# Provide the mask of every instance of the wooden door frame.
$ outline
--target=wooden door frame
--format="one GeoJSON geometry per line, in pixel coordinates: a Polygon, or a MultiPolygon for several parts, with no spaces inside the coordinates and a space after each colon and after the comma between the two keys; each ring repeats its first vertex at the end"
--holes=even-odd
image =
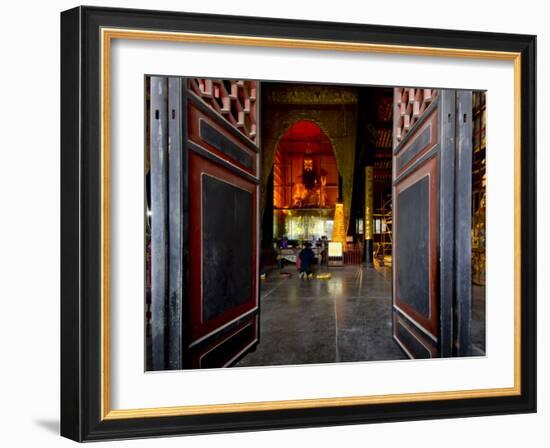
{"type": "Polygon", "coordinates": [[[455,234],[455,275],[459,278],[469,278],[468,282],[456,282],[455,311],[457,318],[457,323],[454,334],[454,356],[467,356],[472,355],[470,330],[472,315],[472,276],[471,272],[472,258],[472,172],[473,140],[472,136],[473,122],[472,91],[462,90],[456,90],[456,119],[460,124],[457,129],[455,180],[455,217],[457,224],[469,227],[455,234]],[[458,199],[468,197],[468,201],[458,199]]]}
{"type": "Polygon", "coordinates": [[[150,138],[152,201],[158,209],[152,216],[163,216],[160,221],[152,220],[151,239],[152,263],[151,278],[151,354],[153,370],[177,369],[181,367],[182,337],[182,305],[183,289],[186,261],[186,247],[182,244],[187,234],[186,222],[187,200],[183,183],[187,178],[186,171],[187,167],[183,160],[182,142],[186,140],[186,128],[182,125],[186,116],[185,104],[186,100],[181,78],[162,76],[150,76],[150,85],[145,81],[145,87],[149,85],[151,96],[151,104],[149,116],[144,118],[152,122],[159,120],[159,129],[150,126],[150,138]],[[163,157],[157,160],[153,146],[162,144],[163,157]],[[155,88],[160,88],[163,99],[152,93],[155,88]],[[156,235],[161,236],[154,245],[156,235]],[[160,269],[154,269],[156,264],[160,264],[160,269]]]}
{"type": "Polygon", "coordinates": [[[454,333],[453,329],[455,270],[455,224],[456,220],[455,211],[455,180],[456,166],[455,162],[456,134],[456,96],[454,90],[442,89],[439,94],[440,166],[440,177],[439,194],[440,202],[439,211],[440,215],[439,230],[440,239],[439,246],[439,270],[440,320],[438,341],[440,357],[453,357],[453,345],[454,333]]]}
{"type": "Polygon", "coordinates": [[[440,356],[445,357],[471,355],[470,338],[471,304],[471,231],[472,135],[472,91],[466,90],[445,89],[440,91],[441,95],[440,115],[441,145],[440,210],[441,215],[440,226],[440,286],[441,308],[440,356]],[[465,197],[470,200],[460,200],[465,197]],[[465,278],[469,281],[459,281],[465,278]]]}

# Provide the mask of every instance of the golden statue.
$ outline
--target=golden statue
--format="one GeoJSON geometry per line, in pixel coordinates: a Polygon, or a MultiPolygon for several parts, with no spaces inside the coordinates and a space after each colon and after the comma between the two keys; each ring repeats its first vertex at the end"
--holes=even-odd
{"type": "Polygon", "coordinates": [[[302,168],[302,175],[298,176],[299,181],[294,184],[292,193],[293,207],[322,207],[326,206],[327,198],[325,191],[327,180],[327,172],[321,169],[320,175],[316,174],[314,167],[314,161],[311,156],[305,155],[302,168]]]}

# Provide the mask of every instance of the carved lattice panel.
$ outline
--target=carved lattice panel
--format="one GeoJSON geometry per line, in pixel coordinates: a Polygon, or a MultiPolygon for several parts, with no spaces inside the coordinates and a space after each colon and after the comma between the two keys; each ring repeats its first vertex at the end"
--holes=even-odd
{"type": "Polygon", "coordinates": [[[200,97],[204,102],[221,115],[232,125],[252,141],[257,143],[257,82],[246,80],[230,80],[199,78],[191,78],[189,81],[189,88],[200,97]]]}
{"type": "Polygon", "coordinates": [[[397,146],[432,102],[437,96],[437,90],[433,89],[415,88],[396,88],[394,96],[395,102],[395,112],[396,116],[395,125],[395,146],[397,146]]]}

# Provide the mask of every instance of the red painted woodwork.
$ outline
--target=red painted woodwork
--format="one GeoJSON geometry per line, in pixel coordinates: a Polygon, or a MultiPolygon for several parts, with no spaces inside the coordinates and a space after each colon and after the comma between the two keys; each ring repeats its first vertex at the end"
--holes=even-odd
{"type": "Polygon", "coordinates": [[[438,351],[434,345],[428,338],[405,318],[398,313],[394,313],[393,318],[393,336],[401,346],[410,356],[414,357],[410,352],[408,343],[399,336],[399,327],[402,327],[415,342],[426,352],[427,358],[433,358],[438,357],[438,351]]]}
{"type": "Polygon", "coordinates": [[[203,360],[215,350],[223,350],[223,362],[217,367],[224,367],[230,363],[258,341],[258,316],[255,315],[240,322],[228,331],[218,336],[214,336],[208,343],[192,350],[191,355],[192,368],[205,368],[203,360]],[[231,344],[237,336],[242,336],[245,330],[249,330],[243,339],[239,340],[237,344],[231,344]]]}
{"type": "MultiPolygon", "coordinates": [[[[185,135],[187,210],[186,217],[187,271],[184,304],[183,364],[190,368],[219,368],[228,366],[258,342],[259,272],[258,248],[259,233],[259,153],[257,129],[258,115],[258,83],[253,81],[193,78],[187,78],[185,135]],[[250,259],[250,278],[247,273],[244,278],[250,279],[250,286],[243,290],[244,297],[240,297],[240,286],[234,289],[231,296],[216,295],[216,279],[208,295],[220,299],[216,304],[210,301],[207,308],[204,302],[207,295],[202,294],[207,271],[203,272],[204,266],[211,267],[211,278],[233,278],[220,262],[208,265],[208,260],[204,260],[203,245],[208,244],[204,238],[203,207],[203,188],[205,176],[245,191],[251,195],[251,245],[243,246],[229,238],[224,240],[221,249],[225,251],[217,261],[224,260],[224,254],[238,252],[238,260],[250,259]]],[[[208,203],[216,203],[216,193],[206,193],[208,203]]],[[[223,203],[215,209],[218,215],[224,214],[223,203]]],[[[221,234],[216,230],[210,237],[221,234]]],[[[246,213],[240,219],[249,219],[246,213]]],[[[215,249],[217,244],[214,236],[213,244],[215,249]]],[[[235,268],[234,263],[228,269],[235,268]]]]}
{"type": "Polygon", "coordinates": [[[439,142],[439,126],[437,109],[434,109],[417,130],[415,130],[415,135],[419,135],[429,127],[429,142],[419,150],[417,154],[405,163],[401,163],[404,155],[415,141],[414,137],[409,140],[406,144],[399,148],[399,151],[393,159],[393,169],[396,176],[398,176],[430,150],[439,142]]]}
{"type": "Polygon", "coordinates": [[[440,102],[434,102],[439,93],[431,89],[395,88],[394,93],[394,152],[392,157],[393,201],[393,254],[392,259],[393,311],[393,336],[411,357],[439,357],[442,326],[441,320],[440,269],[440,197],[441,143],[440,102]],[[421,226],[427,226],[426,241],[415,222],[402,221],[407,216],[412,220],[414,215],[403,215],[405,208],[412,206],[409,201],[419,201],[412,204],[423,219],[421,226]],[[427,187],[427,196],[417,196],[427,187]],[[397,253],[402,253],[403,259],[401,265],[397,253]]]}
{"type": "Polygon", "coordinates": [[[244,136],[257,144],[258,140],[257,125],[258,82],[250,80],[232,80],[201,78],[189,78],[188,83],[189,89],[201,99],[208,106],[236,129],[244,136]]]}
{"type": "MultiPolygon", "coordinates": [[[[396,256],[393,257],[393,301],[394,307],[401,311],[430,333],[434,338],[438,337],[439,326],[438,261],[439,227],[439,199],[438,190],[439,178],[437,157],[432,157],[421,166],[394,186],[393,197],[397,198],[400,193],[426,177],[429,179],[429,250],[429,313],[427,317],[418,312],[402,300],[408,291],[400,291],[397,282],[397,277],[399,273],[399,267],[396,256]]],[[[395,245],[399,245],[399,236],[397,232],[399,216],[399,209],[394,212],[393,239],[395,245]]]]}
{"type": "Polygon", "coordinates": [[[257,177],[257,164],[255,160],[257,156],[256,152],[251,149],[246,145],[244,145],[231,133],[227,131],[224,127],[212,120],[193,103],[193,99],[190,98],[188,110],[188,136],[189,140],[204,148],[246,172],[257,177]],[[212,146],[203,139],[200,134],[200,120],[205,120],[222,135],[236,145],[253,159],[252,168],[247,167],[238,161],[232,158],[225,153],[212,146]]]}
{"type": "Polygon", "coordinates": [[[202,176],[206,174],[250,192],[253,196],[253,204],[257,204],[257,184],[243,178],[223,167],[191,151],[189,155],[189,258],[189,302],[186,327],[188,336],[188,344],[192,345],[208,334],[216,331],[254,309],[258,307],[258,288],[257,283],[258,279],[257,246],[258,242],[257,227],[257,206],[253,211],[253,250],[251,254],[251,259],[253,278],[252,295],[246,302],[219,315],[210,320],[203,321],[202,310],[202,176]]]}

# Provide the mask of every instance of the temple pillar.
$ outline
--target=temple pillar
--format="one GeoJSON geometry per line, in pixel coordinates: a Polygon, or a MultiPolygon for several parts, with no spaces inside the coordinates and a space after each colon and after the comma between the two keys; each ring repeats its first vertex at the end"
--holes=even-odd
{"type": "Polygon", "coordinates": [[[342,246],[342,250],[345,251],[346,249],[346,238],[347,234],[345,226],[344,207],[343,202],[337,202],[335,206],[334,222],[333,227],[332,242],[340,242],[342,246]]]}
{"type": "Polygon", "coordinates": [[[365,206],[364,227],[365,249],[365,262],[369,267],[373,267],[373,240],[374,236],[373,227],[374,222],[373,221],[373,189],[374,167],[368,164],[365,168],[365,206]]]}

